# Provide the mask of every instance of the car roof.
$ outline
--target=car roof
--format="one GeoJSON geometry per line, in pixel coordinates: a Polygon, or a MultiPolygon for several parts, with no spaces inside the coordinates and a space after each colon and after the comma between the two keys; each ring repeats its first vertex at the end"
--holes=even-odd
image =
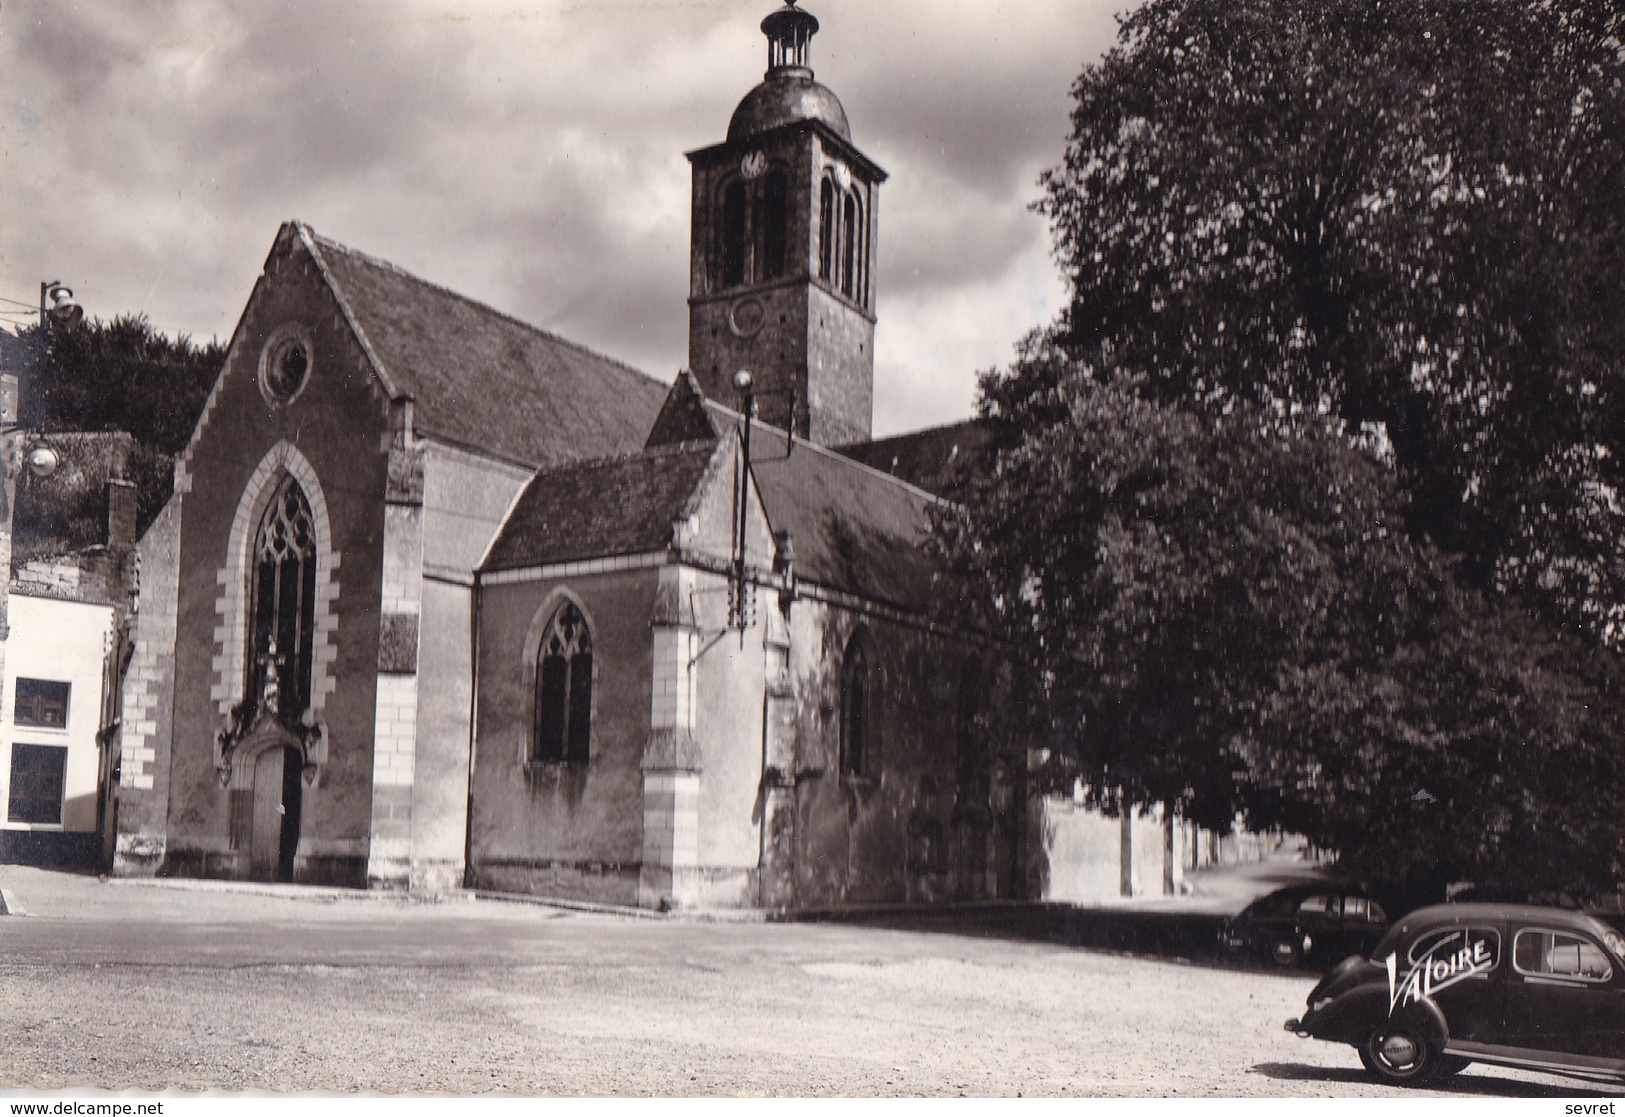
{"type": "Polygon", "coordinates": [[[1366,889],[1357,883],[1344,881],[1313,881],[1287,885],[1258,897],[1257,900],[1284,899],[1289,897],[1336,893],[1362,896],[1366,895],[1366,889]]]}
{"type": "Polygon", "coordinates": [[[1444,926],[1470,922],[1501,921],[1536,924],[1560,928],[1584,929],[1598,935],[1612,929],[1595,917],[1574,909],[1522,904],[1487,903],[1450,903],[1428,907],[1409,913],[1399,921],[1399,930],[1405,931],[1433,925],[1444,926]]]}

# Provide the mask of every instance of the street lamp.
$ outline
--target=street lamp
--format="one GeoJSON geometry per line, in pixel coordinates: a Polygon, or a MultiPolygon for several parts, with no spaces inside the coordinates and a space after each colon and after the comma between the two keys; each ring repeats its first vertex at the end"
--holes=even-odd
{"type": "Polygon", "coordinates": [[[44,445],[37,445],[25,455],[25,465],[34,476],[43,480],[52,476],[60,465],[60,458],[54,449],[44,445]]]}
{"type": "Polygon", "coordinates": [[[83,320],[84,311],[74,298],[72,290],[59,281],[40,282],[40,317],[42,328],[53,324],[68,326],[76,324],[83,320]]]}
{"type": "MultiPolygon", "coordinates": [[[[43,373],[50,362],[51,331],[58,327],[72,327],[84,319],[84,308],[74,299],[73,290],[58,280],[41,281],[39,301],[39,337],[40,355],[36,372],[43,373]]],[[[59,455],[47,445],[36,445],[24,455],[24,464],[34,476],[43,479],[52,476],[60,464],[59,455]]],[[[28,425],[22,421],[19,415],[0,423],[0,435],[29,430],[28,425]]],[[[19,383],[18,390],[20,411],[21,387],[19,383]]]]}

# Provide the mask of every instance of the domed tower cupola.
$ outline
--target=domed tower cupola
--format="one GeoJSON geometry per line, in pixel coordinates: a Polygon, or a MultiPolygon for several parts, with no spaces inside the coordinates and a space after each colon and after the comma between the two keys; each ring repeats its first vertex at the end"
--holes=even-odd
{"type": "Polygon", "coordinates": [[[787,71],[801,71],[800,75],[810,79],[813,75],[808,65],[808,49],[811,39],[819,29],[818,20],[810,13],[798,8],[795,0],[786,0],[786,7],[771,14],[764,19],[761,28],[768,41],[769,49],[767,77],[771,78],[787,71]]]}
{"type": "Polygon", "coordinates": [[[693,177],[689,366],[708,396],[733,404],[733,373],[742,368],[752,371],[761,419],[830,446],[867,439],[871,433],[873,378],[875,201],[885,173],[853,145],[846,112],[833,92],[813,79],[808,50],[820,21],[791,0],[760,24],[768,44],[768,69],[762,82],[746,95],[731,117],[725,143],[689,153],[693,177]]]}
{"type": "Polygon", "coordinates": [[[848,141],[851,132],[845,112],[832,90],[816,82],[808,61],[810,40],[820,27],[815,16],[788,2],[785,7],[769,15],[760,26],[768,41],[768,69],[762,82],[748,94],[736,109],[726,134],[731,142],[800,121],[820,120],[848,141]]]}

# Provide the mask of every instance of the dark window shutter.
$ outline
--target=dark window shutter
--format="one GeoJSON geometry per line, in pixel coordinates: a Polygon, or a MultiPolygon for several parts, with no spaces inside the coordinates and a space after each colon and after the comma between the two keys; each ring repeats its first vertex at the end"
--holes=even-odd
{"type": "Polygon", "coordinates": [[[67,747],[24,744],[13,744],[9,785],[8,816],[12,822],[51,825],[61,824],[67,753],[67,747]]]}

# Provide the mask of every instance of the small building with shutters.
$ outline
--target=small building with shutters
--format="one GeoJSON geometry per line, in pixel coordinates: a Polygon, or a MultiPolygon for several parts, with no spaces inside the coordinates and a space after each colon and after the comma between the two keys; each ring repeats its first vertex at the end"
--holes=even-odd
{"type": "Polygon", "coordinates": [[[5,693],[0,705],[0,862],[99,870],[111,864],[118,754],[119,689],[129,652],[128,633],[135,601],[136,496],[130,468],[132,441],[127,434],[54,432],[44,438],[60,463],[47,480],[26,474],[9,485],[9,580],[0,619],[5,626],[5,693]]]}

